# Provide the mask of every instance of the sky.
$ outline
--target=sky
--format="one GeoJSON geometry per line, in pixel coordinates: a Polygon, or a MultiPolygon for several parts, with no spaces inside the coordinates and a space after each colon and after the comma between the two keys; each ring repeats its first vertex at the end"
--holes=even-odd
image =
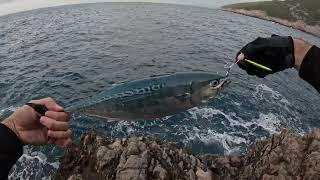
{"type": "Polygon", "coordinates": [[[8,14],[40,8],[57,6],[71,4],[89,3],[100,2],[144,2],[167,3],[180,4],[200,6],[213,8],[217,8],[222,6],[228,4],[243,2],[258,1],[256,0],[0,0],[0,16],[8,14]]]}

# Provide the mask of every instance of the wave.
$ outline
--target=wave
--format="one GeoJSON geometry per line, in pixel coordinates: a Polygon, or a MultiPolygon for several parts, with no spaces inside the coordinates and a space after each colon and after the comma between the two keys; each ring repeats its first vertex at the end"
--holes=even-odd
{"type": "Polygon", "coordinates": [[[13,167],[8,177],[9,180],[14,180],[37,179],[48,180],[53,179],[51,175],[55,173],[59,167],[59,162],[57,161],[50,161],[45,153],[34,148],[29,146],[25,146],[27,147],[24,147],[24,152],[17,162],[13,167]]]}

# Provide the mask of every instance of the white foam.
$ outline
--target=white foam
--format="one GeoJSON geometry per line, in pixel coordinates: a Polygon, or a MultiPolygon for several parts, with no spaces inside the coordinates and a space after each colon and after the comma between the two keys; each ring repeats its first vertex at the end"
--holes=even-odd
{"type": "Polygon", "coordinates": [[[277,108],[277,112],[272,113],[268,112],[260,113],[258,121],[259,120],[260,120],[258,124],[263,127],[267,129],[272,133],[279,132],[282,125],[282,128],[289,128],[300,134],[304,134],[306,131],[302,129],[303,125],[302,118],[301,119],[301,114],[296,111],[296,107],[287,99],[283,95],[264,84],[260,84],[256,86],[256,91],[253,93],[254,97],[260,100],[268,101],[269,104],[272,104],[273,108],[277,108]]]}
{"type": "Polygon", "coordinates": [[[273,99],[271,100],[276,100],[277,102],[281,102],[285,105],[291,105],[291,103],[282,95],[277,91],[276,91],[264,84],[258,84],[254,93],[253,94],[254,97],[260,100],[270,99],[267,97],[271,97],[273,99]],[[270,93],[271,95],[271,96],[269,95],[270,93]]]}
{"type": "Polygon", "coordinates": [[[194,108],[189,111],[189,112],[192,116],[191,117],[195,120],[200,116],[210,119],[214,116],[219,115],[223,115],[225,119],[227,119],[230,124],[230,126],[237,127],[242,127],[248,130],[250,126],[255,125],[259,126],[268,131],[270,134],[277,133],[281,130],[281,122],[285,122],[286,121],[284,117],[271,113],[271,112],[266,114],[262,113],[259,114],[259,118],[255,119],[249,119],[246,121],[236,115],[236,113],[224,113],[223,110],[216,109],[205,107],[207,108],[194,108]]]}
{"type": "Polygon", "coordinates": [[[259,87],[263,90],[271,93],[271,97],[274,99],[279,99],[283,96],[278,92],[276,91],[264,84],[260,84],[256,87],[259,87]]]}
{"type": "Polygon", "coordinates": [[[189,141],[197,139],[204,143],[208,144],[217,143],[217,142],[221,143],[225,150],[227,154],[237,151],[241,143],[250,144],[249,137],[256,136],[256,135],[252,133],[252,127],[260,127],[266,131],[270,134],[276,133],[280,132],[282,123],[286,119],[280,115],[277,115],[270,112],[265,114],[260,112],[258,118],[248,119],[245,121],[240,116],[239,118],[235,112],[227,113],[223,111],[225,110],[210,108],[211,107],[197,108],[198,107],[188,110],[190,114],[189,120],[196,121],[204,118],[210,120],[214,118],[214,116],[220,115],[224,116],[222,118],[228,121],[227,125],[223,123],[226,127],[226,131],[222,133],[208,127],[204,127],[204,129],[199,129],[195,127],[191,131],[185,130],[188,132],[187,137],[184,142],[186,145],[189,141]],[[240,126],[242,130],[239,131],[240,126]],[[241,134],[241,138],[239,135],[236,134],[241,134]]]}
{"type": "Polygon", "coordinates": [[[235,104],[237,106],[241,106],[243,104],[238,102],[233,102],[233,104],[235,104]]]}
{"type": "Polygon", "coordinates": [[[252,125],[252,123],[245,122],[244,120],[236,115],[236,113],[226,113],[222,111],[224,110],[215,109],[208,107],[200,108],[196,107],[194,108],[193,108],[188,111],[190,114],[192,119],[195,120],[197,120],[199,116],[200,117],[208,119],[212,119],[213,117],[217,115],[221,115],[225,117],[224,118],[228,120],[231,126],[241,126],[245,128],[248,126],[252,125]]]}
{"type": "Polygon", "coordinates": [[[281,122],[280,118],[275,115],[276,114],[270,113],[266,114],[260,113],[259,116],[259,118],[254,121],[258,124],[256,125],[258,125],[266,130],[271,134],[280,132],[281,128],[281,122]]]}
{"type": "MultiPolygon", "coordinates": [[[[239,144],[250,142],[245,138],[241,137],[237,135],[233,132],[226,132],[220,133],[213,129],[208,128],[204,129],[200,129],[194,126],[191,132],[187,130],[187,138],[183,141],[186,145],[189,141],[198,140],[206,144],[221,143],[224,149],[226,154],[229,154],[239,150],[242,145],[239,144]]],[[[215,109],[208,107],[200,108],[196,107],[189,110],[191,117],[190,119],[194,121],[199,119],[199,117],[204,118],[209,120],[218,115],[222,115],[226,119],[227,119],[230,124],[229,126],[236,128],[237,126],[241,126],[247,129],[247,127],[253,123],[244,122],[241,118],[237,117],[235,113],[226,113],[222,111],[224,110],[215,109]]]]}
{"type": "Polygon", "coordinates": [[[54,163],[49,163],[50,165],[56,169],[58,169],[60,165],[60,163],[58,162],[52,162],[54,163]]]}
{"type": "Polygon", "coordinates": [[[201,130],[195,127],[194,127],[192,131],[189,131],[189,132],[186,139],[184,140],[184,144],[187,144],[188,142],[196,140],[196,141],[200,141],[208,145],[210,144],[221,143],[224,149],[224,153],[226,154],[230,154],[238,150],[238,149],[241,145],[239,144],[243,143],[247,143],[249,141],[244,138],[225,132],[223,133],[219,133],[214,130],[209,129],[205,130],[201,130]]]}
{"type": "Polygon", "coordinates": [[[48,174],[44,174],[42,171],[45,169],[57,170],[59,167],[59,162],[49,162],[46,155],[40,151],[35,151],[31,148],[27,146],[28,147],[24,147],[24,152],[12,169],[12,173],[8,175],[8,179],[13,180],[19,179],[22,180],[28,179],[37,177],[37,179],[51,179],[50,174],[48,177],[48,174]]]}

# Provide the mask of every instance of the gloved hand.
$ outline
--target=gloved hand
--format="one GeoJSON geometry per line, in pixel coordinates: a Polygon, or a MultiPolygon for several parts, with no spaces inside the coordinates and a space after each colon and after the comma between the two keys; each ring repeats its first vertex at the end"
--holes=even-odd
{"type": "Polygon", "coordinates": [[[295,63],[294,44],[292,37],[288,36],[279,36],[273,35],[269,38],[262,38],[260,37],[243,47],[237,55],[237,59],[241,61],[238,62],[239,67],[247,71],[248,75],[255,75],[261,78],[265,77],[266,75],[275,73],[293,67],[295,63]],[[243,60],[247,59],[272,69],[272,71],[268,71],[253,65],[243,60]]]}

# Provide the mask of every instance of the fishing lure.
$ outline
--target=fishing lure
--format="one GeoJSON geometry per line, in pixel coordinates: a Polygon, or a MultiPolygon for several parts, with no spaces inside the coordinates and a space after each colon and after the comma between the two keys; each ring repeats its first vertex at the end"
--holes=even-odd
{"type": "MultiPolygon", "coordinates": [[[[254,66],[264,70],[272,72],[273,70],[270,68],[266,66],[262,65],[258,63],[248,59],[244,59],[245,62],[249,63],[254,66]]],[[[239,63],[241,60],[239,59],[237,60],[230,65],[228,64],[226,64],[225,68],[227,69],[226,76],[227,78],[229,75],[231,70],[234,65],[239,63]]]]}

